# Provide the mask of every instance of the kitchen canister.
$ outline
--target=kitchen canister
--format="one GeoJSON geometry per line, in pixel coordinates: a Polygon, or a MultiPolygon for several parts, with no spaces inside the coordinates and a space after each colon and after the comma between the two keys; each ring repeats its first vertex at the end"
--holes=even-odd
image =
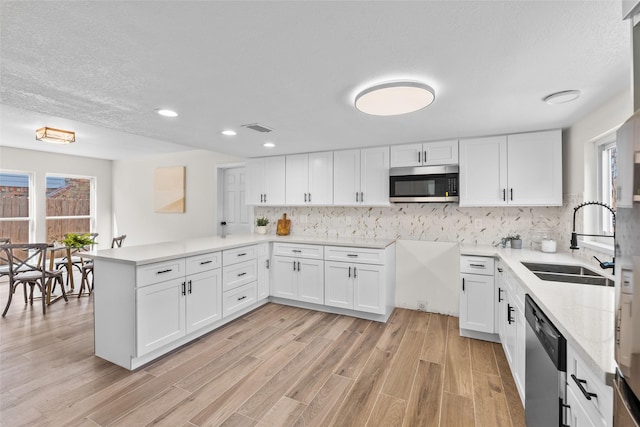
{"type": "Polygon", "coordinates": [[[556,251],[556,241],[551,239],[545,239],[541,241],[541,248],[542,252],[551,253],[555,253],[556,251]]]}

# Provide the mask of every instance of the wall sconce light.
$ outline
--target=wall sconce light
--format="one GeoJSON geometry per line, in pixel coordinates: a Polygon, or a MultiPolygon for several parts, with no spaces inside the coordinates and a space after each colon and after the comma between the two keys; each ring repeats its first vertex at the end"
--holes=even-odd
{"type": "Polygon", "coordinates": [[[36,140],[48,142],[58,144],[69,144],[75,142],[75,132],[64,130],[56,129],[47,127],[43,127],[36,130],[36,140]]]}

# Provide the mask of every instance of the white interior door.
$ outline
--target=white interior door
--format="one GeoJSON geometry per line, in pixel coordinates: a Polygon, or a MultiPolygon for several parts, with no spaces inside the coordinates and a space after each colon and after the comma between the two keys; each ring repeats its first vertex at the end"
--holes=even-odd
{"type": "Polygon", "coordinates": [[[223,200],[223,217],[220,221],[226,221],[227,224],[226,229],[226,234],[234,234],[247,233],[251,232],[250,222],[251,220],[249,206],[246,205],[245,190],[246,192],[245,167],[236,167],[232,168],[224,169],[223,200]]]}

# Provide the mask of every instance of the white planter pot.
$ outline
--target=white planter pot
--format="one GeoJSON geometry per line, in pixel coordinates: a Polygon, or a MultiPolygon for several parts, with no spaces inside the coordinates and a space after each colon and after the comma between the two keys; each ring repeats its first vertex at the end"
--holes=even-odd
{"type": "Polygon", "coordinates": [[[256,230],[258,234],[266,234],[267,228],[267,226],[256,226],[256,230]]]}

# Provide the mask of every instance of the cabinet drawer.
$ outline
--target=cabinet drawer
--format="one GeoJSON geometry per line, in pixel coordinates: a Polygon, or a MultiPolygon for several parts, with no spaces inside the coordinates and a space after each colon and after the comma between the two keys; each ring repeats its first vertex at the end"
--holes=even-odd
{"type": "Polygon", "coordinates": [[[216,268],[220,268],[222,264],[222,256],[221,252],[215,252],[206,254],[194,256],[186,258],[186,274],[188,275],[211,270],[216,268]]]}
{"type": "Polygon", "coordinates": [[[227,291],[256,280],[257,276],[257,260],[250,260],[240,263],[223,267],[223,291],[227,291]]]}
{"type": "Polygon", "coordinates": [[[257,249],[255,244],[250,246],[247,246],[223,251],[223,266],[226,266],[249,260],[256,259],[256,253],[257,249]]]}
{"type": "Polygon", "coordinates": [[[473,274],[488,275],[494,275],[494,258],[487,257],[461,256],[460,261],[460,272],[463,273],[473,274]]]}
{"type": "Polygon", "coordinates": [[[320,245],[297,244],[279,243],[274,243],[273,250],[273,255],[290,256],[298,258],[317,259],[323,259],[324,255],[324,247],[320,245]]]}
{"type": "Polygon", "coordinates": [[[238,311],[256,302],[257,298],[257,286],[256,282],[253,282],[240,287],[223,293],[223,317],[238,311]]]}
{"type": "Polygon", "coordinates": [[[608,386],[599,379],[570,345],[567,345],[567,378],[568,388],[572,390],[576,398],[593,421],[597,419],[602,421],[601,425],[610,425],[612,418],[613,393],[612,388],[608,386]],[[593,393],[597,396],[590,395],[591,399],[587,399],[584,393],[593,393]],[[580,389],[579,382],[584,391],[580,389]]]}
{"type": "Polygon", "coordinates": [[[141,287],[178,278],[183,278],[185,275],[185,259],[183,258],[167,261],[141,266],[137,268],[137,287],[141,287]]]}
{"type": "Polygon", "coordinates": [[[325,249],[325,260],[332,261],[339,261],[357,263],[376,264],[380,265],[384,264],[384,250],[380,249],[373,249],[349,247],[327,246],[325,249]]]}

